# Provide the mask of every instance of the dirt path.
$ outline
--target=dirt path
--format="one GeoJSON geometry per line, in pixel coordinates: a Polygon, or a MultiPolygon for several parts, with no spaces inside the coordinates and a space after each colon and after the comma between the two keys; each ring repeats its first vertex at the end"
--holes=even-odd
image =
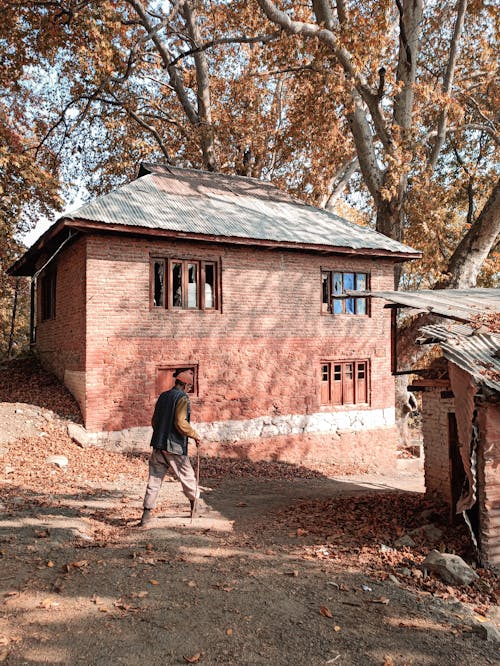
{"type": "MultiPolygon", "coordinates": [[[[213,511],[191,523],[187,513],[187,504],[175,482],[164,482],[157,522],[151,530],[135,528],[145,481],[127,469],[108,484],[82,472],[81,465],[72,477],[70,466],[77,467],[77,456],[92,456],[92,452],[69,451],[68,471],[40,466],[51,479],[47,491],[38,482],[40,469],[21,483],[9,473],[0,528],[2,595],[0,621],[0,661],[14,665],[28,664],[137,665],[147,664],[308,665],[335,664],[339,666],[458,664],[495,664],[496,646],[479,635],[473,609],[452,598],[447,600],[405,588],[403,583],[376,575],[364,565],[363,538],[358,549],[342,551],[342,539],[329,541],[296,526],[288,511],[305,503],[329,501],[333,497],[344,503],[348,512],[354,499],[370,495],[376,511],[377,497],[386,498],[391,487],[403,486],[406,491],[421,490],[421,479],[410,477],[395,480],[375,478],[332,478],[262,479],[228,476],[203,483],[214,487],[206,496],[213,511]]],[[[110,453],[94,452],[100,463],[116,464],[110,453]]],[[[145,471],[145,461],[133,461],[133,469],[145,471]]]]}
{"type": "Polygon", "coordinates": [[[493,573],[480,569],[478,582],[466,587],[449,586],[423,570],[422,561],[432,547],[458,553],[472,561],[466,531],[449,527],[445,516],[423,498],[422,478],[339,477],[340,469],[319,472],[285,464],[203,460],[202,485],[213,488],[206,497],[212,513],[191,523],[187,513],[188,506],[176,483],[164,482],[155,527],[146,531],[137,528],[147,471],[146,461],[96,449],[80,449],[66,434],[67,419],[79,421],[78,407],[65,388],[41,369],[34,359],[27,357],[0,367],[0,663],[12,665],[64,664],[70,666],[185,664],[244,666],[323,666],[483,665],[497,663],[498,645],[487,638],[486,625],[498,621],[493,573]],[[412,534],[414,546],[398,548],[397,537],[412,534]],[[52,455],[64,455],[68,462],[62,469],[49,461],[52,455]]]}

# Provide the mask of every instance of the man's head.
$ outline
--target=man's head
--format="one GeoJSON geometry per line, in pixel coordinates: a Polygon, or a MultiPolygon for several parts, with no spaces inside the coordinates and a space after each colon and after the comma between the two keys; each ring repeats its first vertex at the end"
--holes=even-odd
{"type": "Polygon", "coordinates": [[[194,384],[194,374],[192,370],[181,369],[177,369],[174,374],[175,382],[177,384],[182,385],[182,387],[191,386],[194,384]]]}

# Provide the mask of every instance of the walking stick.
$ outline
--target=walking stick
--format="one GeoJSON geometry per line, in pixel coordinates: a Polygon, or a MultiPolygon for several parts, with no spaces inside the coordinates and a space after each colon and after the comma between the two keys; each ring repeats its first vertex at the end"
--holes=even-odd
{"type": "Polygon", "coordinates": [[[195,496],[193,504],[193,507],[191,515],[191,519],[190,524],[192,524],[195,515],[198,496],[199,483],[200,469],[200,457],[199,448],[197,445],[196,468],[196,483],[195,496]]]}

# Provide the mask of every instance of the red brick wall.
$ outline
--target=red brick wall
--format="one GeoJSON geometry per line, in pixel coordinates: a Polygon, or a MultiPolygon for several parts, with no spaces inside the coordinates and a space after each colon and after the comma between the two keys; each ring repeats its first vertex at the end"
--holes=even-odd
{"type": "Polygon", "coordinates": [[[199,422],[248,418],[268,414],[289,414],[321,411],[319,395],[320,359],[369,359],[371,367],[371,408],[385,408],[394,406],[394,387],[390,369],[390,316],[380,299],[373,300],[371,317],[321,315],[320,267],[371,272],[371,289],[389,289],[393,287],[392,262],[341,256],[329,257],[295,252],[213,246],[202,244],[135,239],[108,235],[89,238],[87,242],[87,396],[86,425],[89,430],[116,430],[148,423],[156,395],[156,372],[158,365],[197,364],[199,373],[199,396],[193,400],[193,420],[199,422]],[[149,254],[220,260],[222,264],[222,312],[150,310],[149,301],[149,254]]]}
{"type": "Polygon", "coordinates": [[[56,317],[45,321],[41,321],[41,275],[37,283],[36,349],[44,364],[48,368],[67,384],[79,402],[85,419],[85,352],[86,316],[85,309],[86,287],[86,238],[81,238],[56,257],[49,267],[56,266],[56,317]]]}

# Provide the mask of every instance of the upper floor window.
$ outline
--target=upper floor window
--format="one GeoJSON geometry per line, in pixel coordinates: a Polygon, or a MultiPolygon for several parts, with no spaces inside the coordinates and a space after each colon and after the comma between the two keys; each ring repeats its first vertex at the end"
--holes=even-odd
{"type": "Polygon", "coordinates": [[[367,273],[353,272],[346,272],[322,270],[322,312],[326,312],[337,314],[368,315],[367,299],[363,297],[354,298],[346,295],[346,291],[366,291],[369,287],[369,276],[367,273]]]}
{"type": "Polygon", "coordinates": [[[43,321],[55,318],[56,312],[56,274],[54,269],[43,274],[41,278],[41,320],[43,321]]]}
{"type": "Polygon", "coordinates": [[[362,361],[348,360],[350,361],[328,362],[321,363],[321,404],[328,405],[326,404],[338,405],[368,403],[368,361],[362,361]]]}
{"type": "Polygon", "coordinates": [[[152,306],[174,309],[218,310],[219,297],[218,290],[218,263],[214,261],[207,261],[183,259],[153,259],[151,266],[151,288],[152,306]]]}

